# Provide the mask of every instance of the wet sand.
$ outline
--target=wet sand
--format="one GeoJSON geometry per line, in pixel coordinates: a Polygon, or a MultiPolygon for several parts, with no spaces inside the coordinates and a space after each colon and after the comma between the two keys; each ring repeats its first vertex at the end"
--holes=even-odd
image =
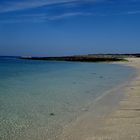
{"type": "Polygon", "coordinates": [[[136,69],[136,73],[135,77],[133,77],[131,81],[127,81],[124,85],[119,86],[116,88],[109,91],[104,96],[99,98],[95,104],[88,109],[87,113],[86,113],[79,118],[70,125],[65,127],[65,128],[61,137],[61,140],[140,140],[140,58],[128,58],[129,62],[119,62],[119,64],[130,66],[136,69]]]}

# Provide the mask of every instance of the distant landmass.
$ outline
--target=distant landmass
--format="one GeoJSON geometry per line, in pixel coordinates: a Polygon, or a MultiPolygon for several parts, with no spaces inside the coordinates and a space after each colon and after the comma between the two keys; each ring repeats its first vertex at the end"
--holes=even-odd
{"type": "Polygon", "coordinates": [[[126,61],[125,57],[126,58],[131,57],[140,57],[140,54],[138,53],[136,54],[96,54],[80,55],[67,56],[51,57],[39,57],[23,56],[19,58],[21,59],[36,60],[42,60],[57,61],[72,61],[87,62],[106,62],[121,61],[126,61]]]}

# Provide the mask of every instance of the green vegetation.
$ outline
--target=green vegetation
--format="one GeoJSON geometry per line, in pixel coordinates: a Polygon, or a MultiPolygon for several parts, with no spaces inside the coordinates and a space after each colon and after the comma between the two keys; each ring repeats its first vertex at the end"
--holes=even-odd
{"type": "Polygon", "coordinates": [[[54,57],[21,57],[21,59],[36,60],[42,60],[57,61],[72,61],[79,62],[77,61],[82,62],[109,62],[124,61],[128,61],[124,58],[126,57],[122,57],[119,55],[120,56],[114,55],[99,54],[97,55],[80,55],[70,56],[54,57]]]}

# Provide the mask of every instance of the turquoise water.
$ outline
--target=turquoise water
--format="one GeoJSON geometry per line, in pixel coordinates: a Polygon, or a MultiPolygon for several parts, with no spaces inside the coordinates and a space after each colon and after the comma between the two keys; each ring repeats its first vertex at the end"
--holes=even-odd
{"type": "Polygon", "coordinates": [[[64,126],[77,118],[80,113],[85,111],[84,109],[98,97],[104,94],[108,90],[125,81],[130,78],[133,74],[134,70],[128,67],[113,64],[99,63],[66,62],[35,61],[23,60],[19,60],[15,58],[7,57],[0,57],[0,139],[3,140],[57,140],[62,131],[64,126]]]}

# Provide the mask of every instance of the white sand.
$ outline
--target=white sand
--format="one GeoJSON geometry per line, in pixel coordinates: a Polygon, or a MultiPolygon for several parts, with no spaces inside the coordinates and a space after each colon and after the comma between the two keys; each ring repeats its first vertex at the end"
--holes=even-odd
{"type": "Polygon", "coordinates": [[[137,69],[137,76],[130,82],[126,83],[126,84],[121,86],[116,89],[114,89],[108,93],[103,97],[95,104],[93,108],[91,107],[88,113],[87,113],[79,118],[69,126],[67,126],[64,130],[61,140],[140,140],[140,59],[138,58],[128,58],[129,62],[118,62],[126,65],[131,66],[137,69]]]}

